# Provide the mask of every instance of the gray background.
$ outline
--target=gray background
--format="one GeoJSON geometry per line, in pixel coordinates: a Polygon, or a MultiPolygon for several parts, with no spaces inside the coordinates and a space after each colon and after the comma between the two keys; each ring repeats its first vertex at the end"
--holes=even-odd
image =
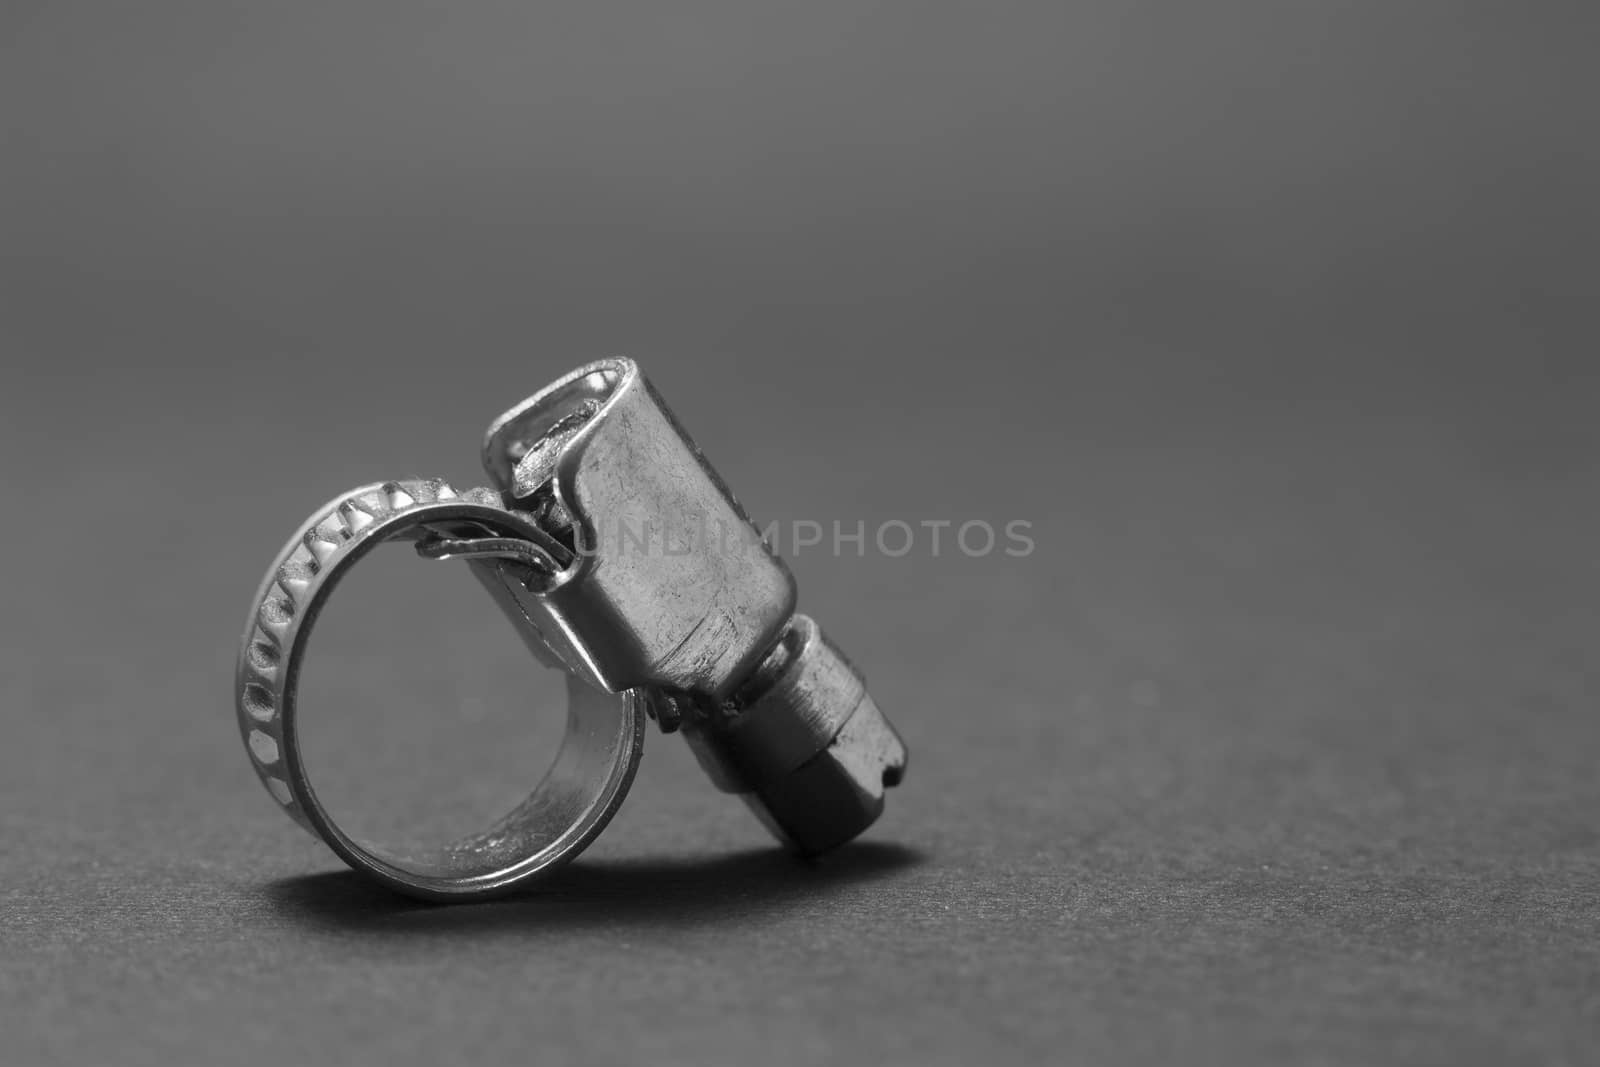
{"type": "MultiPolygon", "coordinates": [[[[0,12],[0,460],[5,483],[4,741],[0,743],[0,1058],[8,1062],[377,1062],[1577,1062],[1600,1039],[1600,738],[1595,709],[1600,138],[1592,4],[1470,2],[585,4],[9,3],[0,12]],[[252,780],[229,707],[234,642],[260,571],[303,514],[349,485],[414,472],[476,483],[476,439],[489,416],[579,361],[636,356],[758,518],[1033,521],[1033,556],[796,557],[804,604],[860,663],[913,748],[912,772],[864,843],[807,869],[772,851],[755,822],[703,782],[679,740],[655,736],[624,812],[585,859],[546,891],[483,908],[425,909],[368,888],[284,819],[252,780]]],[[[445,568],[397,557],[339,603],[312,669],[342,803],[373,827],[467,818],[527,785],[551,728],[520,694],[551,695],[472,584],[445,568]]]]}

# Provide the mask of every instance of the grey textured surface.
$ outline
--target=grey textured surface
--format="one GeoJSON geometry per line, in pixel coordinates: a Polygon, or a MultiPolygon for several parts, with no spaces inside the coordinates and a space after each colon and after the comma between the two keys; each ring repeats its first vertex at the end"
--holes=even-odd
{"type": "MultiPolygon", "coordinates": [[[[9,1064],[227,1062],[1586,1062],[1600,1039],[1600,723],[1594,704],[1600,568],[1594,13],[1581,3],[542,5],[10,5],[0,17],[0,324],[6,611],[0,619],[0,1059],[9,1064]],[[279,814],[252,779],[228,707],[234,640],[260,569],[300,517],[347,485],[412,472],[474,483],[476,438],[488,416],[578,361],[615,352],[638,357],[754,515],[770,519],[1033,521],[1031,557],[799,555],[802,603],[858,662],[913,748],[910,775],[864,843],[809,869],[773,852],[747,813],[706,786],[679,740],[654,736],[630,801],[594,850],[547,891],[488,907],[421,908],[367,888],[279,814]]],[[[348,805],[381,829],[455,820],[514,796],[552,731],[515,698],[544,685],[465,577],[402,558],[358,589],[313,667],[348,805]]]]}

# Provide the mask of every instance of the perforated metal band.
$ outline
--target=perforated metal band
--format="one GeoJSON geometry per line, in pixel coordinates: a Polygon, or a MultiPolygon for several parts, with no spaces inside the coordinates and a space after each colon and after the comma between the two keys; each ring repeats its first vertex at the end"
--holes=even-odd
{"type": "Polygon", "coordinates": [[[631,784],[642,748],[645,716],[642,703],[632,693],[609,694],[568,676],[567,732],[553,765],[526,800],[485,831],[437,848],[388,848],[358,841],[343,832],[320,804],[304,770],[296,728],[298,674],[316,616],[342,576],[364,555],[385,541],[439,537],[528,536],[524,522],[501,506],[492,490],[474,490],[458,495],[445,482],[429,479],[380,483],[348,492],[315,513],[290,540],[268,571],[247,623],[237,667],[236,698],[239,725],[254,768],[274,800],[296,821],[326,842],[346,862],[403,892],[432,899],[457,899],[504,892],[573,857],[604,828],[631,784]]]}

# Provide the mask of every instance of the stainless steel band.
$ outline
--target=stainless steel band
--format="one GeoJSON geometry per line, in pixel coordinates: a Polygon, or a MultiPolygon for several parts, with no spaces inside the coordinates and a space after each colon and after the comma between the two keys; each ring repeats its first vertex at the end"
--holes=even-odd
{"type": "Polygon", "coordinates": [[[504,892],[575,855],[607,824],[630,784],[642,750],[645,713],[636,693],[611,694],[568,677],[567,733],[552,766],[525,801],[484,832],[436,848],[384,848],[348,836],[322,806],[306,773],[297,730],[297,682],[316,617],[339,581],[368,552],[386,541],[488,536],[527,539],[529,524],[501,506],[493,493],[483,489],[459,495],[439,480],[405,480],[367,486],[347,493],[313,514],[283,549],[266,575],[251,612],[237,666],[235,691],[239,725],[255,770],[273,797],[293,819],[323,840],[350,865],[410,895],[446,900],[504,892]]]}

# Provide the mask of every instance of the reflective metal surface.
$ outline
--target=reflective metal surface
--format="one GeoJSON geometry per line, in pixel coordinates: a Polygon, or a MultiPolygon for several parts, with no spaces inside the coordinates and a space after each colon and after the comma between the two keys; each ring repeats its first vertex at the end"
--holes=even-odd
{"type": "Polygon", "coordinates": [[[552,766],[526,800],[487,830],[440,847],[387,847],[351,838],[324,809],[306,772],[299,743],[297,685],[316,617],[342,577],[366,554],[385,541],[495,536],[536,544],[539,531],[499,506],[493,494],[481,489],[459,496],[441,480],[411,480],[370,485],[346,494],[315,513],[289,541],[267,572],[249,619],[237,667],[235,691],[239,725],[256,772],[276,802],[299,824],[325,841],[345,862],[400,891],[429,899],[454,900],[503,893],[574,856],[607,824],[631,784],[642,749],[644,714],[636,695],[606,693],[569,677],[566,735],[552,766]]]}
{"type": "Polygon", "coordinates": [[[578,368],[496,419],[485,438],[482,461],[495,487],[460,494],[437,479],[382,483],[350,492],[311,516],[266,573],[237,662],[236,698],[240,728],[258,775],[284,810],[354,867],[401,891],[433,899],[463,899],[506,891],[577,854],[605,825],[627,792],[640,757],[646,714],[667,732],[682,731],[715,786],[741,796],[778,839],[801,853],[819,853],[850,840],[873,823],[907,767],[906,747],[870,696],[860,673],[807,616],[795,614],[796,587],[789,569],[762,542],[743,510],[633,362],[615,358],[578,368]],[[440,848],[387,848],[350,838],[320,804],[304,769],[298,744],[296,682],[315,617],[343,573],[380,542],[409,539],[425,559],[465,561],[536,657],[568,674],[568,728],[554,764],[526,801],[488,830],[440,848]]]}
{"type": "Polygon", "coordinates": [[[612,359],[580,367],[496,419],[485,437],[483,464],[508,506],[527,511],[554,537],[573,549],[571,563],[552,579],[534,575],[503,587],[502,606],[544,635],[557,656],[577,673],[610,690],[645,689],[652,714],[668,731],[681,727],[717,787],[741,795],[775,835],[801,852],[821,852],[855,837],[882,813],[885,789],[899,783],[908,760],[904,744],[870,698],[860,675],[807,617],[794,615],[796,588],[788,568],[767,549],[730,492],[632,360],[612,359]]]}

